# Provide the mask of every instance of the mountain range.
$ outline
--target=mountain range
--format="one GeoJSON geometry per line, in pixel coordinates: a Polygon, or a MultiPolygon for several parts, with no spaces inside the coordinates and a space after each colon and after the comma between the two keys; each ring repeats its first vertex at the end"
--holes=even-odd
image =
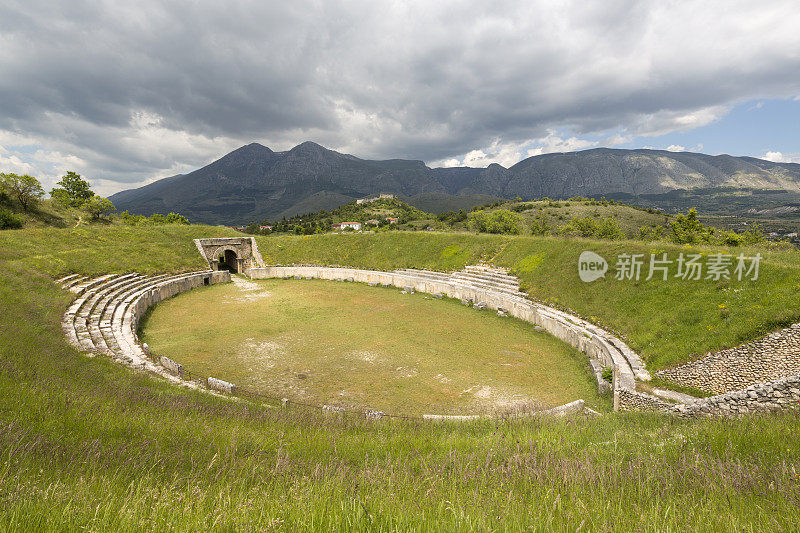
{"type": "Polygon", "coordinates": [[[118,209],[140,214],[179,212],[194,222],[214,224],[242,224],[334,208],[357,199],[380,193],[391,193],[423,210],[434,212],[471,207],[499,198],[557,198],[610,196],[652,199],[669,192],[729,188],[747,190],[787,191],[796,194],[800,193],[800,164],[772,162],[755,158],[643,149],[629,150],[603,148],[532,156],[508,168],[495,163],[483,168],[460,167],[430,168],[418,160],[368,160],[330,150],[312,142],[305,142],[287,151],[277,152],[257,143],[248,144],[193,172],[162,179],[148,185],[114,194],[110,198],[118,209]]]}

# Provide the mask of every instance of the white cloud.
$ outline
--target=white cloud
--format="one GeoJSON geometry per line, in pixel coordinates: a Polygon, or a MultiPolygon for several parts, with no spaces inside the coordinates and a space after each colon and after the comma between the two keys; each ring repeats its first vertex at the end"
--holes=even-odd
{"type": "Polygon", "coordinates": [[[683,146],[674,144],[669,146],[665,149],[668,151],[675,152],[683,152],[687,149],[683,146]]]}
{"type": "Polygon", "coordinates": [[[23,161],[15,155],[8,156],[0,155],[0,167],[4,173],[29,174],[35,172],[34,166],[29,163],[23,161]]]}
{"type": "Polygon", "coordinates": [[[634,138],[633,135],[628,134],[626,135],[618,133],[605,139],[602,143],[605,146],[616,146],[622,144],[627,144],[633,142],[634,138]]]}
{"type": "Polygon", "coordinates": [[[759,158],[778,163],[800,163],[800,153],[786,154],[779,151],[766,151],[764,155],[759,158]]]}
{"type": "Polygon", "coordinates": [[[705,126],[721,118],[730,111],[729,106],[713,106],[689,111],[664,111],[638,116],[632,129],[636,134],[648,137],[658,136],[674,132],[683,132],[705,126]]]}
{"type": "Polygon", "coordinates": [[[549,153],[577,151],[598,146],[598,142],[579,138],[574,136],[565,139],[556,135],[555,130],[549,130],[547,136],[531,141],[538,146],[527,150],[527,157],[549,153]]]}

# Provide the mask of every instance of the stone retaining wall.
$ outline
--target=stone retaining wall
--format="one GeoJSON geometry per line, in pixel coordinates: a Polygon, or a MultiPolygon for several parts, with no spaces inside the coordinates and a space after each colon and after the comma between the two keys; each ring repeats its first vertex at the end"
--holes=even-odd
{"type": "Polygon", "coordinates": [[[678,406],[675,410],[680,414],[686,416],[706,416],[717,415],[728,416],[787,410],[800,410],[800,374],[768,383],[752,385],[743,390],[735,391],[712,397],[703,399],[687,406],[678,406]]]}
{"type": "Polygon", "coordinates": [[[800,375],[795,375],[767,383],[754,384],[745,389],[701,399],[691,404],[672,404],[652,395],[643,392],[624,390],[619,391],[619,411],[655,411],[688,417],[711,416],[733,416],[787,410],[800,410],[800,375]]]}
{"type": "Polygon", "coordinates": [[[599,360],[603,365],[614,369],[614,408],[618,409],[620,391],[635,391],[635,379],[649,380],[650,376],[639,357],[621,340],[602,329],[577,317],[550,307],[531,302],[522,297],[502,292],[460,284],[456,281],[437,279],[405,272],[387,272],[335,267],[301,266],[274,266],[251,269],[250,274],[253,279],[273,278],[300,278],[351,281],[397,287],[401,289],[434,294],[442,294],[459,299],[463,302],[496,310],[501,309],[509,315],[539,326],[549,333],[583,352],[591,359],[599,360]]]}
{"type": "Polygon", "coordinates": [[[677,384],[694,387],[709,392],[718,394],[743,389],[750,385],[772,381],[785,377],[800,374],[800,324],[795,324],[790,327],[768,335],[763,338],[737,347],[708,354],[701,359],[671,368],[656,372],[657,376],[677,384]]]}

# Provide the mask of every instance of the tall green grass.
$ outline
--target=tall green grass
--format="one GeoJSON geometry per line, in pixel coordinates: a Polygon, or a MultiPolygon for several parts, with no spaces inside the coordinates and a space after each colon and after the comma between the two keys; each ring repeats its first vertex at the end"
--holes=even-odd
{"type": "MultiPolygon", "coordinates": [[[[633,414],[563,420],[531,420],[515,423],[481,422],[459,425],[374,421],[293,409],[283,410],[215,397],[175,387],[102,358],[88,358],[77,353],[63,338],[58,321],[71,298],[52,283],[51,276],[71,271],[84,273],[197,269],[196,251],[177,253],[191,229],[171,228],[129,237],[143,241],[148,253],[177,246],[163,256],[129,257],[137,246],[97,229],[98,245],[65,231],[60,238],[31,232],[0,235],[0,526],[10,531],[58,530],[197,531],[413,530],[418,531],[796,531],[800,525],[800,477],[800,416],[792,414],[721,421],[673,419],[633,414]],[[78,241],[84,244],[81,256],[65,252],[78,241]],[[30,240],[13,251],[6,247],[30,240]]],[[[487,249],[465,237],[436,244],[460,245],[470,254],[487,249]]],[[[218,233],[215,228],[196,228],[197,236],[218,233]]]]}

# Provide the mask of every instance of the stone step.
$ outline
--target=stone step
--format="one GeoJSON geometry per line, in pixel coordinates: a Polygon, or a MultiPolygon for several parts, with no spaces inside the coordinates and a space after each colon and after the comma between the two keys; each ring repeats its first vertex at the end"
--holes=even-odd
{"type": "Polygon", "coordinates": [[[93,333],[92,328],[91,320],[96,306],[106,294],[113,292],[115,288],[123,285],[131,279],[137,277],[139,274],[126,274],[112,278],[104,283],[87,290],[84,294],[84,298],[80,307],[75,314],[74,325],[77,335],[81,340],[81,346],[86,349],[107,352],[108,348],[99,332],[99,330],[93,333]],[[83,334],[85,331],[89,334],[88,340],[83,334]]]}
{"type": "Polygon", "coordinates": [[[484,274],[479,273],[475,272],[461,271],[452,275],[455,276],[462,276],[480,279],[500,283],[506,283],[516,285],[518,285],[519,281],[516,277],[510,276],[500,276],[484,274]]]}
{"type": "Polygon", "coordinates": [[[92,291],[117,277],[115,275],[109,275],[91,279],[76,285],[77,289],[73,288],[69,289],[79,295],[70,306],[66,312],[62,321],[62,326],[68,338],[74,346],[83,350],[86,346],[77,334],[75,322],[77,316],[79,312],[89,299],[92,294],[83,294],[87,291],[92,291]]]}
{"type": "Polygon", "coordinates": [[[125,297],[116,301],[111,320],[115,341],[120,347],[123,352],[126,351],[137,352],[138,345],[135,342],[135,331],[132,330],[128,312],[132,304],[140,297],[148,291],[163,283],[172,281],[190,274],[179,274],[177,275],[166,275],[162,277],[152,278],[148,278],[132,291],[128,293],[125,297]],[[126,331],[126,327],[132,331],[126,331]]]}
{"type": "Polygon", "coordinates": [[[105,290],[103,295],[95,302],[87,326],[94,342],[98,350],[109,354],[114,351],[108,344],[102,332],[101,327],[103,316],[109,304],[120,294],[132,286],[136,286],[144,277],[137,274],[117,284],[112,288],[105,290]]]}
{"type": "Polygon", "coordinates": [[[519,290],[519,283],[503,282],[474,276],[461,274],[455,274],[449,279],[452,281],[466,281],[468,282],[482,284],[515,291],[519,290]]]}
{"type": "Polygon", "coordinates": [[[109,275],[105,275],[93,278],[88,278],[87,281],[81,283],[74,286],[70,287],[70,290],[75,293],[79,296],[82,296],[86,291],[94,288],[97,286],[102,284],[108,280],[117,276],[116,274],[111,274],[109,275]]]}
{"type": "Polygon", "coordinates": [[[500,292],[517,295],[524,295],[524,293],[520,292],[518,285],[501,284],[489,281],[474,278],[459,276],[450,277],[452,282],[457,283],[480,287],[490,290],[494,290],[500,292]]]}
{"type": "Polygon", "coordinates": [[[100,330],[106,340],[106,344],[118,355],[122,355],[122,346],[126,345],[124,339],[122,339],[120,330],[124,314],[131,297],[141,294],[162,281],[171,277],[173,277],[167,274],[160,275],[139,280],[116,296],[109,304],[104,311],[100,321],[100,330]]]}
{"type": "Polygon", "coordinates": [[[90,278],[86,276],[78,276],[67,282],[62,285],[64,289],[71,290],[79,284],[87,282],[90,278]]]}
{"type": "Polygon", "coordinates": [[[439,281],[447,281],[451,275],[444,273],[440,272],[430,271],[411,269],[403,269],[395,271],[395,272],[400,274],[404,274],[417,277],[439,281]]]}
{"type": "Polygon", "coordinates": [[[69,275],[61,278],[57,280],[56,281],[57,284],[62,285],[62,288],[63,287],[70,282],[76,279],[82,277],[78,274],[71,274],[69,275]]]}
{"type": "Polygon", "coordinates": [[[464,271],[471,272],[480,273],[489,275],[510,276],[507,270],[499,268],[482,266],[478,265],[469,265],[464,268],[464,271]]]}

